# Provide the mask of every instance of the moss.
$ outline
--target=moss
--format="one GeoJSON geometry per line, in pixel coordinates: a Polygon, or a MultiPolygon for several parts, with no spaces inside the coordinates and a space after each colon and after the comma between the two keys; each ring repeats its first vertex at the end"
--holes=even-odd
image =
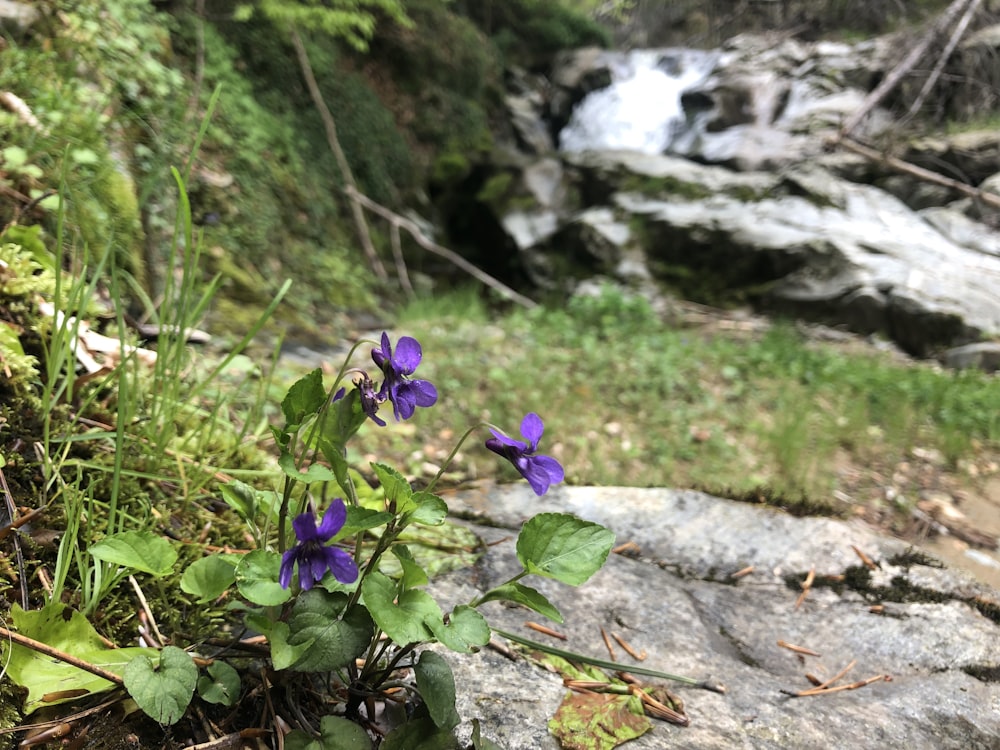
{"type": "Polygon", "coordinates": [[[668,197],[679,197],[691,201],[705,199],[713,195],[713,191],[701,184],[686,182],[672,176],[657,177],[631,173],[622,180],[621,190],[627,192],[634,192],[649,196],[668,197]]]}

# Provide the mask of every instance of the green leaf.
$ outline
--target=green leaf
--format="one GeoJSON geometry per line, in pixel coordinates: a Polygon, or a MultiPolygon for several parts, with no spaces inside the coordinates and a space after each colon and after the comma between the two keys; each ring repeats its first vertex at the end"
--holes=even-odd
{"type": "Polygon", "coordinates": [[[91,165],[99,163],[99,157],[93,150],[86,148],[77,148],[70,151],[69,155],[72,161],[78,165],[91,165]]]}
{"type": "Polygon", "coordinates": [[[424,651],[413,668],[415,674],[417,687],[435,725],[444,729],[452,729],[461,721],[455,706],[456,692],[454,677],[450,666],[445,659],[436,653],[429,651],[424,651]]]}
{"type": "Polygon", "coordinates": [[[286,451],[282,451],[278,461],[279,466],[287,476],[293,479],[307,484],[315,482],[320,482],[335,481],[337,476],[327,467],[320,464],[311,464],[305,472],[299,471],[295,465],[295,459],[291,454],[286,451]]]}
{"type": "Polygon", "coordinates": [[[489,739],[481,737],[481,729],[479,719],[475,718],[471,720],[473,728],[471,738],[473,750],[504,750],[501,746],[489,739]]]}
{"type": "Polygon", "coordinates": [[[517,541],[516,550],[518,558],[526,570],[531,573],[556,579],[570,585],[581,585],[602,567],[614,543],[614,534],[601,525],[583,520],[570,514],[544,513],[529,519],[522,528],[517,541]]]}
{"type": "MultiPolygon", "coordinates": [[[[131,660],[140,655],[157,654],[154,649],[134,647],[117,649],[108,648],[97,632],[82,614],[60,603],[46,605],[42,609],[25,612],[16,604],[11,607],[10,616],[14,627],[20,634],[120,675],[131,660]]],[[[84,695],[103,692],[115,688],[115,683],[2,638],[0,649],[7,676],[14,683],[27,690],[23,710],[26,715],[42,707],[79,699],[84,695]],[[49,697],[67,691],[75,691],[66,697],[58,698],[49,697]]]]}
{"type": "Polygon", "coordinates": [[[250,522],[255,520],[258,512],[259,500],[259,492],[249,485],[238,480],[232,480],[226,484],[220,485],[220,491],[225,502],[244,520],[250,522]]]}
{"type": "Polygon", "coordinates": [[[169,541],[161,536],[145,531],[127,531],[106,536],[88,548],[91,555],[97,559],[161,577],[170,573],[177,558],[177,553],[169,541]]]}
{"type": "Polygon", "coordinates": [[[208,703],[219,704],[229,707],[235,705],[240,696],[241,688],[241,682],[238,671],[225,662],[216,661],[207,666],[207,675],[199,678],[197,684],[197,690],[200,697],[208,703]]]}
{"type": "Polygon", "coordinates": [[[271,652],[272,667],[277,670],[284,670],[289,668],[298,661],[312,645],[313,641],[307,640],[294,646],[288,643],[290,632],[288,624],[284,622],[270,623],[267,634],[271,652]]]}
{"type": "Polygon", "coordinates": [[[347,595],[339,592],[331,593],[319,588],[314,588],[299,595],[293,607],[288,621],[289,633],[287,641],[291,647],[307,644],[300,657],[290,665],[295,671],[322,672],[337,670],[354,661],[369,645],[374,634],[372,619],[364,607],[354,606],[344,614],[344,609],[349,599],[347,595]]]}
{"type": "Polygon", "coordinates": [[[375,572],[366,576],[362,584],[362,590],[365,605],[378,627],[397,644],[405,645],[429,640],[434,636],[424,623],[425,618],[429,616],[441,619],[443,614],[434,599],[424,591],[413,589],[403,592],[397,596],[397,584],[382,573],[375,572]]]}
{"type": "Polygon", "coordinates": [[[451,730],[437,727],[429,717],[423,716],[408,721],[388,734],[383,740],[380,746],[380,750],[458,750],[461,746],[451,730]]]}
{"type": "Polygon", "coordinates": [[[378,463],[372,463],[371,465],[384,491],[385,498],[391,510],[394,506],[396,513],[404,513],[414,508],[411,502],[412,490],[405,477],[396,470],[386,465],[378,463]]]}
{"type": "Polygon", "coordinates": [[[264,550],[255,550],[243,556],[238,563],[235,570],[235,581],[242,596],[252,603],[264,606],[275,606],[288,601],[292,595],[291,590],[281,587],[278,581],[281,562],[281,554],[264,550]]]}
{"type": "Polygon", "coordinates": [[[351,496],[350,470],[342,448],[343,443],[336,443],[327,438],[320,436],[318,443],[321,451],[331,467],[337,482],[346,498],[351,496]]]}
{"type": "Polygon", "coordinates": [[[481,604],[490,601],[507,601],[520,604],[558,623],[562,623],[563,619],[559,611],[547,598],[534,588],[516,582],[504,584],[488,592],[477,601],[481,604]]]}
{"type": "Polygon", "coordinates": [[[340,532],[334,537],[333,541],[352,536],[361,531],[379,527],[388,523],[394,517],[389,513],[352,505],[346,505],[347,515],[345,523],[340,532]]]}
{"type": "Polygon", "coordinates": [[[446,625],[441,618],[429,617],[425,618],[425,624],[442,644],[451,650],[460,653],[472,653],[489,642],[491,634],[491,630],[485,619],[478,611],[466,605],[459,605],[453,610],[446,625]]]}
{"type": "Polygon", "coordinates": [[[136,656],[126,667],[123,676],[126,690],[144,712],[160,724],[172,725],[180,720],[191,700],[198,680],[198,671],[191,656],[181,649],[171,646],[165,646],[156,661],[145,655],[136,656]]]}
{"type": "Polygon", "coordinates": [[[322,372],[320,368],[316,368],[292,385],[283,400],[281,406],[286,422],[285,432],[291,432],[300,425],[307,417],[317,413],[325,403],[327,395],[323,385],[322,372]]]}
{"type": "Polygon", "coordinates": [[[443,499],[429,492],[422,491],[412,495],[412,501],[417,505],[408,515],[408,521],[416,522],[429,526],[436,526],[442,524],[447,517],[448,507],[443,499]]]}
{"type": "Polygon", "coordinates": [[[425,585],[429,582],[428,576],[416,561],[408,548],[404,545],[400,544],[392,545],[391,551],[395,557],[399,560],[402,572],[400,583],[403,589],[410,589],[425,585]]]}
{"type": "Polygon", "coordinates": [[[371,750],[372,746],[371,740],[363,728],[347,719],[339,716],[324,716],[320,722],[320,739],[315,739],[300,730],[295,730],[284,737],[284,746],[286,750],[371,750]]]}
{"type": "Polygon", "coordinates": [[[28,160],[28,153],[22,146],[9,146],[0,150],[0,156],[2,156],[3,164],[8,171],[18,171],[28,160]]]}
{"type": "MultiPolygon", "coordinates": [[[[367,414],[364,412],[360,396],[360,392],[356,387],[347,392],[343,398],[334,404],[332,408],[332,419],[328,419],[324,429],[324,438],[333,446],[345,446],[348,442],[357,432],[367,419],[367,414]]],[[[333,460],[327,455],[328,460],[333,460]]],[[[320,442],[321,448],[324,442],[320,442]]]]}
{"type": "Polygon", "coordinates": [[[214,554],[195,561],[184,571],[180,581],[180,586],[183,591],[198,597],[198,603],[203,603],[217,599],[235,582],[235,570],[241,556],[234,554],[214,554]]]}

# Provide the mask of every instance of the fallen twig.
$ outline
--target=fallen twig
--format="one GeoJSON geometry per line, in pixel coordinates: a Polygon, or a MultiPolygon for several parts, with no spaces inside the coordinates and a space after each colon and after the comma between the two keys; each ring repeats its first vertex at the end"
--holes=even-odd
{"type": "Polygon", "coordinates": [[[531,621],[525,622],[525,626],[531,629],[554,638],[561,640],[567,640],[567,637],[563,634],[548,627],[531,621]]]}
{"type": "Polygon", "coordinates": [[[778,646],[789,650],[799,654],[818,657],[821,656],[818,652],[808,648],[788,643],[782,640],[778,640],[777,643],[778,646]]]}
{"type": "Polygon", "coordinates": [[[647,657],[647,653],[644,649],[641,653],[634,651],[636,650],[620,636],[613,632],[611,634],[614,639],[630,656],[638,661],[644,661],[647,657]]]}
{"type": "Polygon", "coordinates": [[[800,585],[802,590],[795,603],[794,607],[796,610],[800,608],[801,604],[803,603],[809,592],[815,579],[815,566],[812,565],[805,579],[800,585]]]}
{"type": "Polygon", "coordinates": [[[943,51],[938,57],[934,68],[907,112],[907,119],[915,115],[939,78],[947,62],[961,38],[965,33],[972,18],[980,7],[982,0],[972,0],[967,7],[963,16],[958,23],[943,51]]]}
{"type": "Polygon", "coordinates": [[[601,634],[606,648],[609,654],[609,658],[613,661],[617,660],[616,654],[605,629],[601,626],[601,634]]]}
{"type": "Polygon", "coordinates": [[[480,269],[456,253],[434,242],[425,235],[416,223],[396,213],[374,201],[351,186],[345,186],[344,191],[361,205],[408,232],[418,244],[425,249],[448,260],[459,268],[509,299],[529,309],[537,306],[536,302],[522,295],[480,269]]]}
{"type": "Polygon", "coordinates": [[[877,564],[860,549],[856,545],[851,545],[852,549],[867,568],[874,570],[878,567],[877,564]]]}
{"type": "Polygon", "coordinates": [[[898,158],[886,154],[847,138],[841,138],[833,143],[871,160],[882,164],[899,172],[907,174],[924,181],[953,189],[994,208],[1000,208],[1000,196],[980,189],[904,161],[898,158]]]}
{"type": "Polygon", "coordinates": [[[849,684],[831,687],[817,687],[797,692],[783,691],[782,692],[793,697],[806,697],[824,695],[850,690],[855,690],[873,683],[881,681],[892,681],[891,675],[885,674],[880,674],[849,684]]]}
{"type": "Polygon", "coordinates": [[[930,28],[908,54],[865,99],[860,106],[845,122],[840,132],[838,140],[846,139],[869,111],[885,98],[888,94],[924,56],[925,52],[943,29],[947,28],[969,2],[969,0],[954,0],[944,12],[940,14],[930,28]]]}
{"type": "Polygon", "coordinates": [[[59,650],[13,631],[0,627],[0,637],[7,638],[16,643],[37,652],[66,663],[109,681],[117,685],[122,685],[123,681],[120,676],[101,667],[89,663],[77,657],[59,650]]]}

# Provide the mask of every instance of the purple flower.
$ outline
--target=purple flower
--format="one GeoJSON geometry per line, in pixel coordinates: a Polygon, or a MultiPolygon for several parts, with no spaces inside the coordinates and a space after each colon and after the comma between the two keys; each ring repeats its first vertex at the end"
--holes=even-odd
{"type": "Polygon", "coordinates": [[[302,590],[309,590],[315,582],[319,582],[329,570],[338,581],[345,584],[354,582],[358,576],[358,569],[352,557],[342,549],[325,545],[343,526],[346,520],[346,508],[341,498],[336,498],[325,513],[317,529],[314,513],[310,511],[299,515],[291,522],[298,542],[283,554],[279,576],[279,583],[284,588],[288,588],[291,582],[293,567],[297,562],[299,573],[299,582],[302,590]]]}
{"type": "Polygon", "coordinates": [[[372,357],[377,366],[383,371],[384,379],[378,394],[379,398],[383,400],[387,399],[392,402],[396,421],[408,419],[414,414],[416,406],[428,407],[437,402],[437,392],[435,386],[426,380],[410,380],[407,376],[411,375],[422,361],[422,351],[419,342],[411,337],[404,336],[399,339],[394,355],[387,332],[383,332],[381,338],[381,349],[372,349],[372,357]]]}
{"type": "Polygon", "coordinates": [[[550,485],[562,481],[564,477],[564,470],[557,460],[548,456],[534,454],[544,430],[543,422],[536,413],[528,413],[523,419],[520,427],[522,436],[527,439],[527,443],[510,438],[495,429],[490,429],[494,437],[486,440],[486,447],[510,461],[522,476],[527,479],[535,493],[540,496],[546,493],[550,485]]]}
{"type": "Polygon", "coordinates": [[[385,399],[376,392],[373,382],[367,373],[363,373],[354,383],[359,392],[362,408],[365,414],[370,418],[378,425],[384,427],[387,423],[377,415],[377,411],[380,405],[385,399]]]}

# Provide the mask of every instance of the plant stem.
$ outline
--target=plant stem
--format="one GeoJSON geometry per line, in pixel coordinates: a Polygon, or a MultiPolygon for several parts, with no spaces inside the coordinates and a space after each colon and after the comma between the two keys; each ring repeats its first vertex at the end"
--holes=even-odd
{"type": "Polygon", "coordinates": [[[480,422],[470,427],[461,437],[455,446],[447,457],[439,470],[425,489],[426,492],[432,492],[436,484],[440,479],[448,468],[461,447],[472,433],[481,427],[490,426],[485,422],[480,422]]]}
{"type": "Polygon", "coordinates": [[[556,648],[550,645],[537,642],[503,630],[492,628],[494,633],[519,644],[572,661],[579,662],[606,669],[631,673],[679,682],[715,692],[724,693],[726,688],[720,684],[688,677],[671,674],[637,666],[632,666],[588,656],[556,648]]]}

